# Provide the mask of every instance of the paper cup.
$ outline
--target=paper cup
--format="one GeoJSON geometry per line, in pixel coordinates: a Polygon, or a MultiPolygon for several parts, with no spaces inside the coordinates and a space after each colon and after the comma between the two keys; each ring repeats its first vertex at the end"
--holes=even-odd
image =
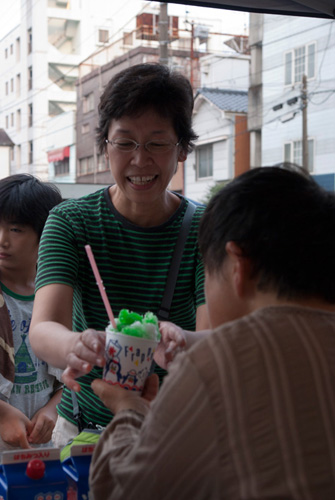
{"type": "Polygon", "coordinates": [[[149,374],[156,348],[158,344],[157,340],[146,339],[127,335],[113,331],[109,328],[106,328],[106,347],[105,351],[106,363],[103,373],[103,379],[107,382],[113,385],[117,385],[130,390],[142,391],[146,379],[149,374]]]}

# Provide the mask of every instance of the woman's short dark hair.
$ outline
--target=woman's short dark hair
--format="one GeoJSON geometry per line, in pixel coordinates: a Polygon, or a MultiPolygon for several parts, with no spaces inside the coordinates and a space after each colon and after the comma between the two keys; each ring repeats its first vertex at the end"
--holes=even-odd
{"type": "Polygon", "coordinates": [[[101,154],[105,151],[105,141],[108,137],[108,130],[112,119],[117,120],[124,116],[138,116],[147,110],[152,109],[159,115],[171,120],[174,129],[184,151],[190,152],[193,146],[193,142],[197,137],[192,128],[192,114],[194,101],[192,88],[188,79],[180,73],[174,71],[165,65],[150,63],[132,66],[118,73],[110,80],[101,96],[99,106],[99,124],[97,128],[97,143],[101,154]]]}
{"type": "Polygon", "coordinates": [[[51,209],[62,201],[60,191],[53,184],[42,182],[37,178],[29,174],[17,174],[6,177],[0,180],[0,220],[19,223],[31,226],[40,238],[45,223],[51,209]]]}
{"type": "Polygon", "coordinates": [[[288,169],[279,167],[264,167],[253,169],[236,178],[223,188],[210,200],[200,224],[199,235],[199,244],[206,268],[209,273],[220,272],[226,255],[225,245],[229,241],[233,241],[240,247],[244,256],[250,258],[254,277],[257,277],[258,290],[276,292],[278,297],[289,299],[306,298],[321,298],[330,303],[335,303],[335,194],[322,189],[312,178],[288,169]]]}

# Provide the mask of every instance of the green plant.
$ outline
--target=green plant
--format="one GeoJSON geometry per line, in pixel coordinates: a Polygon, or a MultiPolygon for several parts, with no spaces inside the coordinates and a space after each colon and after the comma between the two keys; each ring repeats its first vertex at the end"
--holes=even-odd
{"type": "Polygon", "coordinates": [[[206,206],[207,205],[211,198],[222,188],[230,182],[230,180],[224,180],[226,181],[221,181],[217,182],[208,189],[207,192],[202,200],[202,204],[203,202],[206,206]]]}

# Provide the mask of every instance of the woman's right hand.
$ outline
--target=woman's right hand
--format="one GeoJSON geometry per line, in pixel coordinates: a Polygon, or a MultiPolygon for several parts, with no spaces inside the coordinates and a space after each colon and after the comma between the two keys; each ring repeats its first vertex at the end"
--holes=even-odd
{"type": "Polygon", "coordinates": [[[102,367],[106,362],[104,352],[105,354],[105,332],[99,332],[92,329],[87,329],[74,337],[72,347],[66,357],[67,366],[63,373],[62,378],[63,382],[68,388],[78,392],[80,391],[80,386],[75,379],[91,371],[94,366],[102,367]]]}

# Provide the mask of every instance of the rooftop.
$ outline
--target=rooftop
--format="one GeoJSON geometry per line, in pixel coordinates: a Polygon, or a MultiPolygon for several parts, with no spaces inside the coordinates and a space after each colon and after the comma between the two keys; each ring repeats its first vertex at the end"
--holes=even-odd
{"type": "Polygon", "coordinates": [[[248,92],[244,91],[227,89],[209,88],[201,88],[197,90],[195,98],[196,100],[200,95],[206,99],[223,111],[227,111],[241,113],[247,113],[248,109],[248,92]]]}

